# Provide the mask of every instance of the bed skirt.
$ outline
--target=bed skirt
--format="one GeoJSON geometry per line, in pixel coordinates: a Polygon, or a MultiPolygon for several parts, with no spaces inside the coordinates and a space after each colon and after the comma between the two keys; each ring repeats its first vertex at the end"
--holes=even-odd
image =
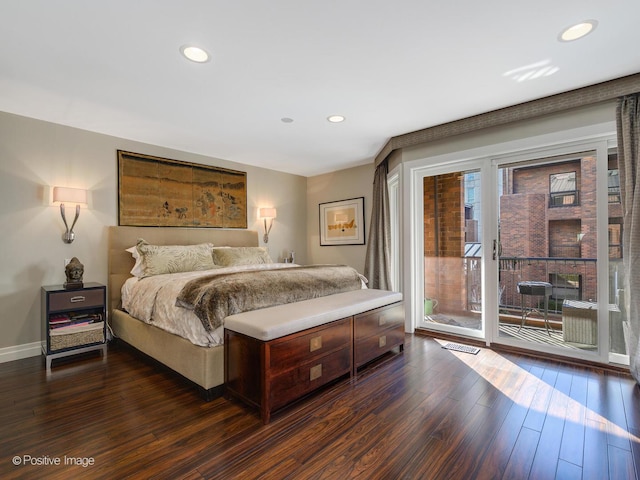
{"type": "Polygon", "coordinates": [[[187,340],[136,319],[121,310],[115,309],[111,313],[110,324],[115,336],[155,359],[195,383],[207,392],[206,396],[211,396],[212,389],[219,387],[221,392],[224,381],[224,346],[206,347],[197,346],[187,340]]]}

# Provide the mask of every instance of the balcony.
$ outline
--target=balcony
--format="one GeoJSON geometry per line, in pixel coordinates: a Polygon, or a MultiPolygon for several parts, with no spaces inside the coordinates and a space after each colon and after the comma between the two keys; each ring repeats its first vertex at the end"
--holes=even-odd
{"type": "MultiPolygon", "coordinates": [[[[515,337],[528,342],[575,350],[595,350],[598,346],[565,341],[563,333],[563,301],[567,300],[593,304],[597,296],[597,259],[570,257],[499,257],[499,337],[515,337]],[[544,297],[521,295],[518,291],[517,284],[523,281],[551,282],[552,290],[547,310],[550,327],[550,335],[546,330],[544,320],[544,297]],[[528,312],[524,328],[520,328],[524,308],[528,312]]],[[[431,324],[446,324],[474,330],[481,330],[482,293],[481,284],[480,250],[469,248],[468,255],[464,258],[466,283],[466,308],[464,312],[447,313],[440,315],[426,315],[417,328],[429,328],[431,324]]],[[[620,272],[622,268],[622,260],[609,260],[610,289],[609,302],[610,341],[602,348],[610,348],[611,353],[626,354],[626,349],[622,321],[623,315],[617,307],[621,302],[618,297],[620,272]]]]}
{"type": "Polygon", "coordinates": [[[621,196],[620,187],[618,186],[611,186],[609,187],[608,188],[608,203],[621,203],[621,196]]]}
{"type": "MultiPolygon", "coordinates": [[[[500,323],[500,335],[524,335],[529,341],[554,345],[568,348],[595,349],[596,345],[577,345],[563,340],[563,300],[580,300],[595,302],[597,295],[597,259],[562,257],[554,258],[532,257],[501,257],[499,263],[500,296],[499,301],[500,323]],[[533,281],[548,282],[552,284],[552,292],[548,305],[548,315],[552,334],[547,336],[543,323],[544,297],[522,296],[518,293],[517,284],[522,281],[533,281]],[[528,331],[522,333],[525,329],[518,330],[524,309],[528,310],[535,309],[538,313],[527,317],[526,326],[528,331]]],[[[610,329],[611,351],[621,353],[625,351],[620,312],[617,308],[616,294],[612,293],[610,303],[610,329]]],[[[610,278],[614,278],[614,273],[620,266],[620,262],[611,261],[610,266],[610,278]]],[[[612,292],[616,290],[612,284],[612,292]]]]}
{"type": "Polygon", "coordinates": [[[567,191],[563,191],[553,192],[549,194],[549,208],[560,207],[575,206],[579,205],[579,190],[569,190],[567,191]]]}
{"type": "Polygon", "coordinates": [[[499,267],[500,291],[500,311],[512,311],[520,315],[523,306],[521,298],[517,291],[517,283],[523,281],[531,281],[548,282],[553,285],[553,291],[549,305],[549,312],[553,314],[562,314],[562,300],[567,299],[579,300],[595,298],[597,293],[596,288],[596,259],[564,257],[549,258],[543,257],[501,257],[499,267]]]}

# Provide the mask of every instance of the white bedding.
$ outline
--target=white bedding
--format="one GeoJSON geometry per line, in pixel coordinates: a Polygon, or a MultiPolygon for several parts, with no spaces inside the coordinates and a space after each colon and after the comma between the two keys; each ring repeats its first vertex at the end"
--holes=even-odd
{"type": "Polygon", "coordinates": [[[268,264],[246,265],[220,268],[212,270],[157,275],[140,279],[132,277],[125,282],[122,288],[122,306],[132,316],[142,321],[187,339],[196,345],[208,347],[223,344],[223,325],[210,333],[205,330],[200,319],[190,310],[175,305],[176,299],[184,285],[190,280],[216,272],[217,273],[227,273],[251,270],[264,270],[288,268],[298,265],[287,263],[272,263],[268,264]]]}

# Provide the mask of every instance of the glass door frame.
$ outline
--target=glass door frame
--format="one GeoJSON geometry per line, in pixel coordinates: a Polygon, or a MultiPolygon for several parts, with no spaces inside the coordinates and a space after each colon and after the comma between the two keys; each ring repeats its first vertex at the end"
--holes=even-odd
{"type": "MultiPolygon", "coordinates": [[[[424,265],[424,244],[422,235],[424,214],[424,203],[410,199],[423,198],[424,184],[424,178],[439,175],[460,171],[475,170],[480,171],[481,185],[485,185],[485,177],[490,173],[490,165],[485,158],[459,161],[446,161],[438,164],[424,165],[412,167],[407,165],[407,172],[410,177],[410,188],[405,190],[409,197],[405,204],[410,205],[410,235],[405,239],[405,251],[409,252],[409,268],[404,268],[410,277],[404,281],[409,287],[409,297],[405,303],[409,305],[410,317],[410,331],[414,331],[424,310],[423,298],[424,287],[424,268],[416,268],[424,265]]],[[[486,336],[486,309],[487,305],[484,287],[486,283],[486,262],[487,248],[483,248],[492,229],[482,228],[482,242],[483,246],[481,260],[482,269],[481,276],[482,291],[481,310],[481,325],[479,330],[449,325],[435,324],[429,329],[485,340],[486,336]]],[[[487,188],[481,188],[481,199],[483,212],[487,188]]]]}
{"type": "Polygon", "coordinates": [[[530,139],[522,139],[503,144],[486,146],[462,152],[454,152],[402,163],[403,185],[410,187],[403,189],[402,204],[409,207],[403,210],[404,224],[408,226],[402,238],[403,258],[403,278],[405,301],[409,316],[407,323],[407,331],[414,331],[423,310],[424,274],[423,270],[424,246],[422,241],[423,217],[423,203],[417,199],[422,198],[423,178],[448,172],[477,169],[481,171],[482,185],[482,216],[484,223],[482,234],[482,318],[481,329],[476,331],[449,326],[437,326],[432,330],[463,335],[483,340],[489,345],[493,343],[541,351],[550,354],[606,363],[613,362],[624,364],[625,360],[622,355],[609,354],[609,321],[598,321],[598,348],[593,352],[573,351],[568,352],[560,347],[541,345],[533,346],[522,341],[499,337],[498,262],[492,258],[492,245],[498,231],[498,167],[505,164],[595,150],[597,158],[596,192],[597,231],[598,319],[608,319],[609,288],[608,267],[608,199],[600,192],[607,192],[607,157],[609,149],[617,147],[616,134],[609,129],[606,133],[590,131],[585,135],[572,137],[580,140],[571,140],[572,135],[561,136],[557,134],[530,139]]]}
{"type": "MultiPolygon", "coordinates": [[[[593,351],[563,349],[549,345],[535,344],[536,350],[551,354],[604,363],[611,361],[609,338],[609,314],[608,310],[609,298],[608,243],[608,196],[602,192],[608,192],[607,177],[608,150],[616,145],[616,136],[608,134],[589,140],[563,142],[557,145],[528,149],[524,151],[507,153],[495,156],[491,160],[491,178],[493,182],[491,189],[494,217],[492,225],[493,237],[498,240],[498,169],[504,165],[525,162],[566,155],[571,155],[581,152],[595,152],[596,160],[596,197],[597,273],[598,281],[596,298],[598,305],[597,348],[593,351]]],[[[496,316],[491,328],[491,342],[499,344],[524,348],[532,348],[531,344],[519,340],[498,336],[499,320],[496,316]]],[[[492,262],[497,285],[499,262],[492,262]]]]}

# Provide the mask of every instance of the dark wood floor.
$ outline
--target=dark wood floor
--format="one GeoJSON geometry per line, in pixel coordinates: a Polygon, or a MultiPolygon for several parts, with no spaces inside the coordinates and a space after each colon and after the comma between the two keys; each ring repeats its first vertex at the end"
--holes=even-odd
{"type": "Polygon", "coordinates": [[[54,361],[53,374],[47,378],[40,357],[0,364],[0,478],[182,479],[239,478],[305,479],[310,478],[441,479],[616,479],[638,478],[640,455],[640,391],[633,380],[615,373],[566,365],[483,349],[477,356],[443,349],[436,339],[409,335],[404,353],[390,356],[365,371],[354,381],[344,380],[276,415],[268,426],[262,425],[256,412],[222,398],[206,403],[199,398],[191,385],[123,345],[110,346],[106,363],[95,353],[74,359],[54,361]],[[94,462],[89,466],[27,465],[22,463],[65,461],[65,456],[94,462]]]}

